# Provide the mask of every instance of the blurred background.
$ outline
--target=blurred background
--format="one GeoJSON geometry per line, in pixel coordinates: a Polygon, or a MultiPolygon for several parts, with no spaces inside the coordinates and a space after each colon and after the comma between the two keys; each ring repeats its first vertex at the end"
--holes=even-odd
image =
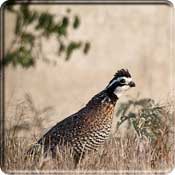
{"type": "MultiPolygon", "coordinates": [[[[174,71],[173,69],[174,61],[171,56],[172,51],[171,46],[172,14],[173,8],[167,5],[36,5],[22,6],[17,5],[9,6],[5,11],[5,57],[4,61],[5,71],[5,100],[6,114],[9,121],[17,120],[15,117],[17,112],[16,104],[22,104],[24,100],[28,99],[37,114],[43,110],[49,110],[43,117],[48,120],[43,127],[46,128],[51,126],[57,121],[59,121],[83,107],[95,94],[104,89],[117,70],[124,68],[129,70],[137,86],[120,99],[119,103],[125,100],[127,100],[128,96],[134,97],[151,98],[163,103],[172,98],[174,93],[175,82],[173,79],[174,71]]],[[[31,120],[29,111],[25,116],[27,120],[31,120]]],[[[27,110],[24,105],[25,112],[27,110]]]]}

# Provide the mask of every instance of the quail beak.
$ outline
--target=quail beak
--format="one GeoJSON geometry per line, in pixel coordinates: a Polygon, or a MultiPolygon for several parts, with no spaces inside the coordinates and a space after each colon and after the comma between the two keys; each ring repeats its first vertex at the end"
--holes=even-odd
{"type": "Polygon", "coordinates": [[[129,84],[130,87],[135,87],[136,85],[132,80],[129,84]]]}

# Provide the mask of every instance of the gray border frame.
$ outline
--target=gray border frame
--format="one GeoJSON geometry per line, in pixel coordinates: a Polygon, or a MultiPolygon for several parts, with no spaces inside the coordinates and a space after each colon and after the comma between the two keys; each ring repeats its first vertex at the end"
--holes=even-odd
{"type": "MultiPolygon", "coordinates": [[[[37,4],[36,5],[40,4],[44,5],[55,5],[53,4],[62,5],[167,5],[171,7],[174,7],[173,3],[169,0],[100,0],[47,0],[27,0],[29,1],[21,0],[16,0],[14,3],[12,0],[8,0],[4,2],[0,8],[0,60],[3,60],[5,52],[5,42],[4,15],[5,17],[4,11],[6,7],[6,6],[11,5],[21,4],[28,5],[32,4],[33,5],[37,4]]],[[[5,69],[1,61],[0,64],[0,167],[3,171],[5,166],[4,162],[5,158],[5,152],[4,154],[5,146],[5,136],[4,138],[5,130],[5,78],[5,69]]],[[[143,173],[141,174],[164,173],[168,173],[172,170],[160,171],[146,171],[148,172],[140,171],[127,171],[123,170],[125,171],[119,171],[114,173],[121,174],[126,173],[132,174],[139,173],[137,174],[143,173]]],[[[40,171],[40,173],[45,174],[54,174],[61,173],[72,174],[76,172],[77,173],[85,173],[82,171],[67,171],[61,170],[63,171],[40,171]]],[[[7,170],[8,173],[13,174],[36,174],[36,171],[19,171],[21,170],[13,171],[9,171],[7,170]]],[[[90,174],[99,173],[110,174],[115,172],[113,171],[88,171],[84,174],[90,174]]]]}

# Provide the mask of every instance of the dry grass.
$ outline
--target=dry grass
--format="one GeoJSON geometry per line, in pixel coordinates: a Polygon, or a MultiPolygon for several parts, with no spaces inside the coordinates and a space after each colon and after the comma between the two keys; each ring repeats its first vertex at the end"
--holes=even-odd
{"type": "MultiPolygon", "coordinates": [[[[130,171],[137,170],[146,171],[150,171],[154,170],[163,171],[168,170],[174,166],[174,150],[173,146],[167,149],[165,136],[161,138],[155,145],[151,145],[148,143],[143,143],[135,137],[128,135],[123,138],[112,138],[97,152],[93,152],[88,154],[80,163],[77,168],[77,169],[86,171],[91,170],[95,170],[102,171],[100,170],[130,171]]],[[[74,170],[74,164],[71,152],[67,148],[66,154],[59,151],[56,159],[46,158],[40,157],[39,159],[35,160],[32,158],[25,160],[26,145],[30,145],[26,138],[8,138],[6,141],[6,150],[5,154],[6,156],[5,164],[5,168],[7,171],[20,170],[53,170],[74,170]]]]}
{"type": "MultiPolygon", "coordinates": [[[[174,132],[173,127],[174,123],[174,107],[172,111],[167,113],[165,125],[156,141],[152,142],[146,139],[138,137],[136,133],[131,129],[127,130],[126,134],[121,137],[119,133],[114,136],[111,135],[110,139],[96,152],[88,153],[85,157],[80,163],[75,170],[74,165],[72,154],[70,149],[67,149],[64,153],[59,149],[56,160],[50,157],[44,158],[42,156],[37,159],[33,159],[32,157],[25,159],[26,152],[29,147],[36,139],[35,137],[29,139],[18,134],[19,128],[15,130],[16,127],[6,130],[5,143],[5,166],[3,169],[8,172],[10,171],[23,170],[39,172],[40,171],[58,171],[63,172],[63,170],[67,172],[73,171],[73,174],[80,173],[87,173],[90,171],[97,171],[97,174],[104,171],[111,172],[119,172],[123,171],[127,172],[138,171],[165,171],[170,170],[174,167],[175,163],[174,156],[175,158],[174,136],[174,132]]],[[[29,106],[33,103],[29,98],[27,102],[29,106]]],[[[25,132],[26,128],[21,127],[21,131],[25,132]]],[[[33,126],[40,127],[35,123],[34,123],[33,126]]],[[[40,120],[33,120],[33,122],[38,122],[40,120]]],[[[35,108],[29,108],[35,111],[35,108]]],[[[20,116],[22,121],[21,114],[20,116]]]]}

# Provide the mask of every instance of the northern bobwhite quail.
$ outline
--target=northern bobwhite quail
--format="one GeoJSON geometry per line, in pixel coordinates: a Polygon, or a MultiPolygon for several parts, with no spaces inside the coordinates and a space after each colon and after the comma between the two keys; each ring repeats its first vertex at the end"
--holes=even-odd
{"type": "Polygon", "coordinates": [[[109,135],[111,130],[113,114],[115,105],[118,99],[122,93],[132,87],[135,87],[135,83],[132,80],[130,73],[124,69],[120,69],[114,76],[105,89],[96,95],[88,102],[86,106],[81,109],[76,113],[66,118],[58,123],[47,132],[37,143],[38,144],[43,146],[44,152],[51,151],[54,155],[56,152],[56,147],[61,148],[67,145],[71,147],[73,151],[75,157],[76,163],[83,154],[88,151],[95,150],[101,145],[102,145],[109,135]]]}

